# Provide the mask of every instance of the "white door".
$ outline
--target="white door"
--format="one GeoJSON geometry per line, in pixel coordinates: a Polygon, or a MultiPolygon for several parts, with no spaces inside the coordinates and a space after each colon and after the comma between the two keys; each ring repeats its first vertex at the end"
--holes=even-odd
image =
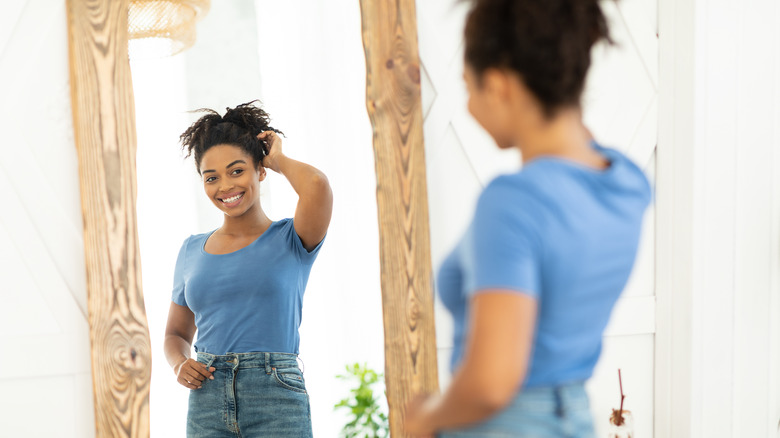
{"type": "Polygon", "coordinates": [[[86,285],[76,151],[73,140],[68,73],[68,54],[65,3],[42,0],[4,2],[0,23],[0,127],[4,137],[0,145],[0,184],[3,188],[3,206],[0,222],[0,353],[0,435],[34,437],[94,437],[94,421],[86,299],[86,285]]]}
{"type": "MultiPolygon", "coordinates": [[[[467,5],[446,0],[417,2],[418,39],[421,62],[422,93],[433,264],[437,267],[467,226],[478,194],[495,175],[515,169],[520,159],[514,151],[499,151],[488,136],[469,115],[466,108],[467,94],[462,80],[463,26],[467,5]]],[[[654,179],[655,148],[657,135],[657,91],[658,75],[657,0],[622,0],[618,3],[603,0],[602,7],[609,20],[611,34],[616,44],[608,47],[601,46],[594,49],[592,66],[583,100],[586,123],[600,143],[622,150],[643,168],[650,179],[654,179]]],[[[655,215],[651,206],[647,214],[638,258],[631,280],[618,303],[605,336],[602,357],[588,386],[598,436],[605,436],[611,409],[620,407],[620,394],[617,369],[621,368],[626,409],[633,412],[636,436],[653,437],[653,395],[655,319],[654,240],[655,215]]],[[[452,347],[452,326],[447,313],[437,304],[437,337],[441,382],[445,387],[449,379],[448,365],[452,347]]]]}

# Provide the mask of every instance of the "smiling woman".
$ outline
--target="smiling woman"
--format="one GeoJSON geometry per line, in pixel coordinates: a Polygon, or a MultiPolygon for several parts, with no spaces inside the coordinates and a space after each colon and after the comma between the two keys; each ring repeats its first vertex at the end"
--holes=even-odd
{"type": "Polygon", "coordinates": [[[297,359],[303,295],[312,265],[322,244],[331,218],[332,194],[326,175],[313,167],[285,156],[277,131],[270,127],[268,114],[251,102],[228,110],[224,116],[210,110],[181,135],[182,147],[194,158],[207,197],[224,215],[223,226],[210,232],[191,236],[182,245],[176,265],[173,290],[165,339],[165,354],[180,384],[190,389],[187,435],[191,437],[212,436],[252,436],[303,437],[312,435],[309,399],[297,359]],[[260,198],[260,184],[266,177],[266,168],[285,176],[299,197],[294,219],[272,221],[263,211],[260,198]],[[196,328],[199,333],[195,345],[197,359],[189,356],[196,328]],[[237,400],[228,408],[223,404],[226,399],[237,400]]]}

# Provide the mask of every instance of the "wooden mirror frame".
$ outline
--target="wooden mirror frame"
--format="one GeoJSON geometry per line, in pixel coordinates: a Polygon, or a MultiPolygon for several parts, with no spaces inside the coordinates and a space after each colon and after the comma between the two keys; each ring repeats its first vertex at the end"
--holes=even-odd
{"type": "MultiPolygon", "coordinates": [[[[128,55],[127,0],[67,0],[71,94],[83,217],[96,436],[127,437],[149,437],[149,398],[151,371],[151,349],[141,284],[141,270],[136,221],[136,141],[134,100],[128,55]]],[[[366,56],[367,109],[372,123],[376,171],[385,344],[385,371],[391,436],[402,437],[404,404],[416,393],[437,391],[438,386],[428,214],[415,0],[392,2],[361,0],[363,39],[366,56]]]]}
{"type": "Polygon", "coordinates": [[[373,129],[376,174],[380,245],[381,281],[385,344],[385,372],[391,437],[407,436],[402,431],[404,405],[416,394],[438,392],[438,380],[427,194],[416,14],[415,0],[385,1],[361,0],[362,29],[366,61],[366,105],[373,129]]]}
{"type": "Polygon", "coordinates": [[[87,281],[88,310],[96,433],[96,437],[150,437],[149,397],[151,373],[151,347],[142,291],[140,258],[136,222],[136,138],[134,102],[128,54],[128,0],[67,0],[71,99],[75,139],[78,155],[87,281]]]}

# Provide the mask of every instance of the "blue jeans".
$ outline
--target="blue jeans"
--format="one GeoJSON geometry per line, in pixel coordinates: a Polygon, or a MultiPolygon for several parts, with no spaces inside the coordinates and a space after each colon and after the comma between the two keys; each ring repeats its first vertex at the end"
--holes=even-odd
{"type": "Polygon", "coordinates": [[[249,438],[261,437],[290,438],[312,437],[312,430],[309,400],[302,373],[298,366],[296,355],[285,353],[229,353],[221,356],[198,351],[197,360],[209,367],[214,367],[213,380],[205,379],[201,388],[190,391],[187,424],[187,438],[234,438],[238,437],[249,438]]]}
{"type": "Polygon", "coordinates": [[[444,431],[439,434],[440,438],[514,437],[533,438],[594,438],[595,436],[588,398],[582,383],[552,387],[524,388],[506,408],[481,423],[460,429],[444,431]]]}

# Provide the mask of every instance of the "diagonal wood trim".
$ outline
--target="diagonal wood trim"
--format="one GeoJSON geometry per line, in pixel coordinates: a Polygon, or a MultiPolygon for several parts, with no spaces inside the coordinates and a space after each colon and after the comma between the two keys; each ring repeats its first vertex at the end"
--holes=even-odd
{"type": "Polygon", "coordinates": [[[151,350],[141,286],[141,277],[135,213],[136,189],[135,171],[136,141],[133,98],[127,44],[127,0],[67,0],[71,92],[75,139],[78,155],[83,218],[95,416],[97,437],[149,437],[149,402],[151,350]]]}
{"type": "Polygon", "coordinates": [[[385,371],[391,435],[396,438],[406,436],[402,431],[404,405],[416,393],[437,391],[438,385],[431,271],[430,247],[420,85],[420,70],[417,44],[415,0],[383,1],[361,0],[363,39],[366,56],[367,110],[372,123],[377,181],[377,198],[380,235],[381,278],[385,340],[385,371]]]}

